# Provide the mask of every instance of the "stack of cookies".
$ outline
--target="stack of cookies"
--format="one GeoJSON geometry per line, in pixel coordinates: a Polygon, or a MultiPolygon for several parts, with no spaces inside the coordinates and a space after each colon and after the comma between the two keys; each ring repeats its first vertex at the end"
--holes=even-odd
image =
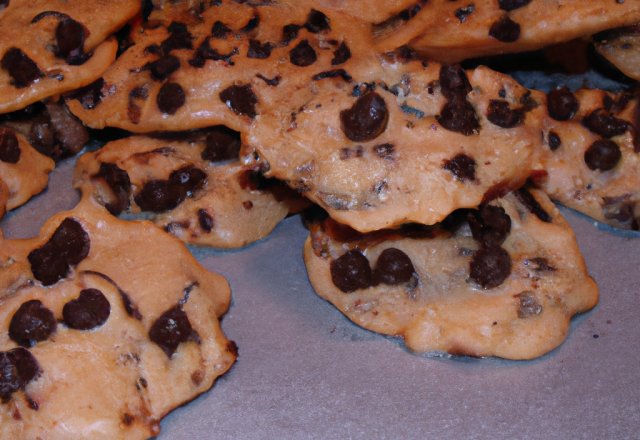
{"type": "Polygon", "coordinates": [[[459,355],[530,359],[554,349],[567,337],[571,316],[595,306],[598,288],[589,276],[572,231],[551,199],[620,229],[640,229],[640,94],[631,88],[620,93],[559,87],[548,93],[527,89],[508,76],[482,66],[467,71],[457,63],[468,58],[529,50],[607,31],[627,35],[640,18],[640,4],[614,0],[570,1],[560,7],[537,0],[484,0],[468,4],[398,0],[391,2],[308,0],[297,2],[171,1],[49,2],[11,0],[0,3],[0,215],[43,190],[56,161],[76,154],[100,129],[119,128],[117,139],[78,158],[72,184],[83,193],[78,207],[49,219],[38,239],[0,241],[0,314],[7,330],[0,339],[0,432],[11,438],[144,438],[158,433],[160,419],[171,409],[207,390],[238,356],[234,345],[223,336],[217,320],[229,307],[230,291],[226,280],[201,268],[182,243],[234,249],[266,237],[284,217],[303,211],[310,233],[303,251],[309,279],[316,292],[358,324],[373,331],[403,338],[407,347],[417,352],[441,351],[459,355]],[[107,377],[111,394],[98,402],[85,394],[94,375],[107,377]],[[60,424],[62,400],[78,405],[77,419],[60,424]],[[76,382],[64,378],[78,370],[76,382]]]}

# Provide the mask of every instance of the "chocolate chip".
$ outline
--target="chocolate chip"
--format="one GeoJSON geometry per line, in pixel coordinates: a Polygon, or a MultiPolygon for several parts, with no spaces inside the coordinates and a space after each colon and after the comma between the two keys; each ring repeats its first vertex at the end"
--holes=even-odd
{"type": "Polygon", "coordinates": [[[197,333],[192,327],[186,314],[183,310],[181,304],[162,314],[153,324],[150,329],[149,334],[150,340],[158,345],[165,353],[170,359],[181,343],[190,341],[201,342],[197,333]]]}
{"type": "Polygon", "coordinates": [[[170,173],[169,180],[151,180],[145,183],[142,190],[133,198],[142,211],[148,211],[158,213],[173,209],[179,205],[184,200],[188,193],[194,191],[202,182],[206,177],[206,173],[193,165],[188,165],[170,173]]]}
{"type": "Polygon", "coordinates": [[[125,311],[128,315],[140,321],[142,320],[142,316],[137,305],[133,301],[130,296],[119,287],[116,282],[106,275],[102,273],[94,271],[89,270],[81,271],[81,274],[88,274],[92,275],[97,276],[105,280],[114,286],[120,295],[122,300],[125,311]]]}
{"type": "Polygon", "coordinates": [[[532,292],[523,292],[515,296],[519,297],[519,300],[517,314],[519,319],[525,319],[539,314],[542,310],[542,306],[532,292]]]}
{"type": "Polygon", "coordinates": [[[344,63],[351,58],[351,52],[349,48],[343,40],[339,48],[333,52],[334,57],[331,63],[333,65],[339,65],[344,63]]]}
{"type": "Polygon", "coordinates": [[[43,112],[35,117],[32,121],[31,127],[29,131],[28,139],[31,145],[40,153],[50,157],[55,156],[55,131],[52,126],[48,112],[43,112]]]}
{"type": "Polygon", "coordinates": [[[451,99],[455,97],[467,95],[472,89],[466,73],[461,67],[460,65],[443,65],[440,70],[439,75],[439,81],[442,93],[446,98],[451,99]]]}
{"type": "Polygon", "coordinates": [[[7,403],[11,398],[13,393],[20,390],[24,390],[27,384],[38,377],[42,371],[36,359],[26,348],[19,347],[7,352],[0,352],[0,398],[3,403],[7,403]]]}
{"type": "Polygon", "coordinates": [[[29,86],[41,79],[43,75],[37,64],[26,55],[18,48],[12,47],[4,54],[0,64],[3,69],[7,70],[13,81],[10,83],[17,88],[24,88],[29,86]]]}
{"type": "Polygon", "coordinates": [[[349,293],[361,289],[365,289],[373,285],[373,280],[372,271],[368,260],[359,250],[355,249],[348,252],[332,262],[330,268],[333,284],[344,293],[349,293]]]}
{"type": "Polygon", "coordinates": [[[238,115],[245,115],[252,119],[257,116],[255,105],[259,102],[257,97],[253,91],[250,83],[243,86],[235,85],[228,87],[219,93],[220,98],[232,111],[238,115]]]}
{"type": "Polygon", "coordinates": [[[177,22],[172,22],[168,29],[171,34],[168,38],[161,43],[161,47],[165,55],[168,55],[172,50],[185,49],[193,49],[192,36],[188,31],[185,24],[177,22]]]}
{"type": "Polygon", "coordinates": [[[167,29],[169,33],[184,33],[188,32],[188,29],[187,25],[181,22],[171,21],[173,22],[169,25],[167,29]]]}
{"type": "Polygon", "coordinates": [[[406,253],[396,248],[387,248],[379,256],[373,271],[373,276],[374,284],[379,284],[396,285],[409,282],[414,274],[415,270],[410,258],[406,253]]]}
{"type": "Polygon", "coordinates": [[[142,69],[150,71],[153,79],[157,81],[163,81],[168,78],[176,71],[180,68],[181,64],[180,60],[177,56],[169,55],[168,56],[164,56],[155,61],[147,63],[142,69]]]}
{"type": "Polygon", "coordinates": [[[511,258],[507,251],[501,247],[496,245],[491,245],[482,248],[474,253],[470,263],[470,278],[486,289],[494,288],[500,285],[509,275],[511,271],[511,258]]]}
{"type": "Polygon", "coordinates": [[[456,10],[454,15],[459,19],[461,23],[464,23],[469,15],[471,15],[475,10],[475,5],[471,4],[466,7],[462,7],[456,10]]]}
{"type": "Polygon", "coordinates": [[[463,182],[475,180],[475,169],[476,163],[474,159],[467,155],[463,154],[459,154],[450,160],[445,160],[442,168],[450,172],[459,180],[463,182]]]}
{"type": "Polygon", "coordinates": [[[231,65],[235,64],[231,60],[232,56],[236,55],[240,52],[235,48],[227,54],[221,54],[215,49],[211,49],[209,42],[210,40],[208,36],[201,44],[196,51],[192,60],[189,60],[189,64],[194,67],[199,68],[204,67],[206,60],[221,61],[226,61],[231,65]]]}
{"type": "Polygon", "coordinates": [[[80,330],[91,330],[101,326],[107,321],[110,315],[111,307],[109,301],[100,290],[91,288],[81,290],[78,298],[70,301],[65,304],[62,311],[64,322],[69,328],[80,330]]]}
{"type": "Polygon", "coordinates": [[[238,160],[241,147],[241,134],[238,132],[221,125],[212,128],[206,138],[206,146],[201,155],[201,159],[216,162],[231,160],[238,160]]]}
{"type": "Polygon", "coordinates": [[[253,203],[250,201],[246,201],[242,202],[244,209],[249,210],[251,210],[253,207],[253,203]]]}
{"type": "Polygon", "coordinates": [[[159,110],[166,114],[173,115],[184,105],[186,98],[183,88],[177,83],[166,82],[159,90],[156,100],[159,110]]]}
{"type": "Polygon", "coordinates": [[[162,54],[162,50],[160,46],[155,43],[148,46],[144,49],[144,53],[148,55],[150,54],[152,55],[156,55],[160,56],[162,54]]]}
{"type": "Polygon", "coordinates": [[[551,130],[548,134],[548,144],[550,148],[551,151],[554,151],[558,149],[561,145],[561,140],[558,134],[552,131],[551,130]]]}
{"type": "Polygon", "coordinates": [[[507,43],[511,43],[516,41],[519,39],[521,31],[520,25],[512,20],[508,17],[504,17],[491,25],[488,35],[502,42],[507,43]]]}
{"type": "Polygon", "coordinates": [[[271,55],[271,51],[273,47],[269,42],[262,44],[259,40],[249,39],[249,48],[247,54],[247,58],[263,59],[267,59],[271,55]]]}
{"type": "Polygon", "coordinates": [[[54,313],[43,305],[40,300],[29,300],[21,305],[12,318],[9,325],[9,337],[19,345],[26,347],[31,347],[37,344],[38,342],[47,340],[52,333],[56,331],[57,325],[56,319],[54,313]]]}
{"type": "Polygon", "coordinates": [[[288,24],[290,25],[285,25],[283,28],[283,42],[282,44],[286,46],[287,45],[298,36],[299,31],[304,27],[296,24],[288,24]]]}
{"type": "Polygon", "coordinates": [[[245,33],[247,33],[253,30],[259,25],[259,21],[260,21],[258,14],[254,14],[253,18],[249,20],[245,26],[241,29],[240,28],[240,32],[245,33]]]}
{"type": "Polygon", "coordinates": [[[348,82],[352,82],[352,77],[343,69],[337,69],[333,70],[321,72],[313,76],[311,80],[316,81],[328,78],[333,78],[340,77],[348,82]]]}
{"type": "Polygon", "coordinates": [[[204,231],[208,233],[212,230],[214,226],[214,222],[213,218],[209,215],[205,209],[199,209],[198,212],[198,221],[200,228],[204,231]]]}
{"type": "Polygon", "coordinates": [[[547,223],[551,223],[553,219],[544,209],[530,192],[525,188],[521,188],[514,193],[516,197],[527,209],[527,210],[535,215],[542,221],[547,223]]]}
{"type": "Polygon", "coordinates": [[[373,147],[373,151],[378,157],[383,158],[389,160],[394,160],[394,152],[395,148],[393,144],[387,143],[383,144],[377,145],[373,147]]]}
{"type": "Polygon", "coordinates": [[[508,102],[504,100],[492,100],[489,102],[487,118],[490,122],[502,128],[513,128],[523,124],[525,117],[525,112],[523,107],[514,109],[511,109],[508,102]]]}
{"type": "Polygon", "coordinates": [[[255,76],[263,80],[267,85],[271,86],[275,86],[279,85],[281,78],[281,77],[278,73],[274,78],[270,79],[269,79],[265,77],[261,74],[258,74],[255,76]]]}
{"type": "Polygon", "coordinates": [[[617,143],[611,140],[605,139],[599,139],[590,146],[585,153],[584,158],[585,162],[589,169],[594,170],[598,169],[602,171],[607,171],[613,169],[618,163],[622,156],[621,151],[617,143]]]}
{"type": "Polygon", "coordinates": [[[532,268],[535,272],[547,271],[555,271],[558,269],[550,265],[548,259],[540,257],[537,257],[526,260],[524,264],[528,266],[533,265],[537,266],[532,268]]]}
{"type": "Polygon", "coordinates": [[[89,236],[78,221],[70,217],[64,219],[46,244],[39,248],[35,249],[29,253],[28,257],[34,277],[46,286],[51,285],[68,275],[70,268],[75,267],[88,256],[90,248],[90,241],[89,236]]]}
{"type": "Polygon", "coordinates": [[[101,101],[104,96],[102,91],[106,83],[102,77],[92,83],[73,92],[70,96],[71,99],[75,99],[79,101],[84,109],[91,110],[95,108],[101,101]]]}
{"type": "Polygon", "coordinates": [[[315,51],[308,42],[306,39],[299,42],[290,52],[290,62],[295,65],[301,67],[305,67],[313,64],[317,59],[317,55],[315,51]]]}
{"type": "Polygon", "coordinates": [[[592,112],[581,120],[581,124],[591,131],[605,138],[610,138],[625,133],[629,128],[630,124],[626,121],[609,115],[601,109],[597,109],[592,112]]]}
{"type": "Polygon", "coordinates": [[[547,105],[549,116],[554,119],[560,121],[565,121],[570,119],[575,115],[579,108],[579,102],[567,86],[563,86],[553,90],[548,94],[547,105]]]}
{"type": "Polygon", "coordinates": [[[484,205],[477,211],[471,211],[467,214],[467,218],[473,237],[484,246],[497,245],[501,245],[509,235],[511,227],[511,219],[502,207],[490,205],[484,205]]]}
{"type": "Polygon", "coordinates": [[[10,3],[10,0],[0,0],[0,10],[4,9],[8,7],[10,3]]]}
{"type": "Polygon", "coordinates": [[[511,11],[525,6],[531,2],[531,0],[498,0],[499,5],[500,9],[507,11],[511,11]]]}
{"type": "Polygon", "coordinates": [[[353,106],[349,109],[342,110],[340,113],[341,127],[347,138],[355,142],[363,142],[372,140],[378,137],[385,130],[389,116],[385,100],[375,92],[369,91],[357,99],[353,106]]]}
{"type": "Polygon", "coordinates": [[[228,34],[232,32],[230,28],[228,28],[225,24],[220,21],[217,21],[213,24],[211,32],[212,33],[212,37],[218,39],[226,39],[228,34]]]}
{"type": "Polygon", "coordinates": [[[304,26],[308,31],[312,33],[316,33],[327,30],[331,29],[329,24],[330,22],[329,18],[323,13],[312,8],[304,25],[304,26]]]}
{"type": "Polygon", "coordinates": [[[7,163],[14,164],[18,162],[20,158],[21,152],[18,139],[14,131],[9,129],[4,128],[0,128],[0,161],[7,163]]]}
{"type": "Polygon", "coordinates": [[[480,125],[474,107],[463,97],[459,96],[455,96],[445,104],[441,111],[440,115],[436,115],[436,119],[441,126],[447,130],[461,133],[468,136],[479,131],[480,125]]]}
{"type": "Polygon", "coordinates": [[[88,56],[84,53],[85,31],[83,25],[72,19],[68,18],[59,22],[55,32],[57,45],[55,51],[56,56],[65,59],[68,65],[80,65],[88,60],[88,56]]]}

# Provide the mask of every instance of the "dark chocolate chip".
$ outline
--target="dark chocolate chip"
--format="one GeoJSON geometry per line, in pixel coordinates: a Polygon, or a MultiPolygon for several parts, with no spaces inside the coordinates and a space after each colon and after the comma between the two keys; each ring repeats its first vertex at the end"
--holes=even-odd
{"type": "Polygon", "coordinates": [[[516,296],[519,297],[519,301],[517,313],[519,319],[525,319],[539,314],[542,310],[542,306],[532,292],[523,292],[516,296]]]}
{"type": "Polygon", "coordinates": [[[287,45],[298,36],[299,31],[304,27],[296,24],[290,24],[283,27],[283,45],[287,45]]]}
{"type": "Polygon", "coordinates": [[[3,69],[7,70],[13,81],[11,84],[18,88],[23,88],[28,87],[42,78],[43,74],[36,63],[32,60],[18,48],[12,47],[4,54],[0,64],[3,69]]]}
{"type": "Polygon", "coordinates": [[[521,188],[514,193],[517,199],[526,207],[528,211],[534,214],[542,221],[547,223],[551,223],[553,219],[544,209],[535,198],[526,188],[521,188]]]}
{"type": "Polygon", "coordinates": [[[507,11],[511,11],[525,6],[531,2],[533,0],[498,0],[499,5],[500,9],[507,11]]]}
{"type": "Polygon", "coordinates": [[[473,237],[484,246],[495,245],[501,245],[509,235],[511,227],[511,219],[502,207],[490,205],[484,205],[477,211],[470,211],[467,216],[468,221],[473,237]]]}
{"type": "Polygon", "coordinates": [[[260,19],[259,18],[258,14],[254,14],[253,18],[249,20],[245,26],[241,29],[240,28],[240,32],[245,33],[247,33],[251,31],[256,28],[259,24],[260,19]]]}
{"type": "Polygon", "coordinates": [[[231,160],[238,160],[241,147],[241,137],[240,133],[221,125],[212,128],[206,138],[206,146],[201,155],[201,159],[216,162],[231,160]]]}
{"type": "Polygon", "coordinates": [[[511,258],[507,251],[501,247],[496,245],[491,245],[482,248],[474,253],[470,263],[470,278],[486,289],[494,288],[500,285],[509,275],[511,271],[511,258]]]}
{"type": "Polygon", "coordinates": [[[213,218],[209,215],[205,209],[199,209],[197,214],[198,216],[198,223],[201,229],[207,233],[212,230],[214,226],[214,222],[213,218]]]}
{"type": "Polygon", "coordinates": [[[20,158],[21,152],[18,139],[14,131],[9,129],[4,128],[0,128],[0,161],[7,163],[14,164],[18,162],[20,158]]]}
{"type": "Polygon", "coordinates": [[[24,390],[27,384],[38,377],[42,371],[36,359],[26,348],[20,347],[6,352],[0,352],[0,398],[3,404],[11,400],[12,394],[20,390],[24,390]]]}
{"type": "Polygon", "coordinates": [[[523,124],[525,117],[525,111],[524,107],[513,109],[511,109],[508,102],[504,100],[492,100],[489,102],[487,118],[490,122],[502,128],[513,128],[523,124]]]}
{"type": "Polygon", "coordinates": [[[352,77],[343,69],[337,69],[333,70],[321,72],[313,76],[311,80],[316,81],[328,78],[333,78],[340,77],[348,82],[352,82],[352,77]]]}
{"type": "Polygon", "coordinates": [[[160,46],[155,43],[148,46],[144,49],[144,53],[148,55],[158,55],[158,56],[162,55],[162,50],[160,46]]]}
{"type": "Polygon", "coordinates": [[[349,293],[361,289],[365,289],[373,285],[373,276],[369,261],[359,250],[355,249],[348,252],[332,262],[330,268],[333,284],[339,289],[345,293],[349,293]]]}
{"type": "Polygon", "coordinates": [[[441,87],[442,93],[446,98],[451,99],[458,96],[466,96],[472,89],[466,73],[461,67],[460,65],[443,65],[440,70],[439,75],[439,82],[441,87]]]}
{"type": "Polygon", "coordinates": [[[168,78],[176,71],[180,68],[181,64],[180,59],[173,55],[167,55],[169,56],[164,56],[152,62],[147,63],[142,69],[150,71],[153,79],[157,81],[163,81],[168,78]]]}
{"type": "Polygon", "coordinates": [[[255,75],[264,81],[267,85],[271,86],[275,86],[279,85],[281,78],[281,77],[278,73],[274,78],[270,79],[269,79],[260,74],[255,75]]]}
{"type": "Polygon", "coordinates": [[[563,86],[553,90],[548,94],[547,103],[548,112],[551,118],[560,121],[565,121],[570,119],[575,115],[579,108],[579,102],[567,86],[563,86]]]}
{"type": "Polygon", "coordinates": [[[219,93],[220,98],[232,111],[238,115],[245,115],[252,119],[257,115],[255,107],[258,103],[258,99],[252,89],[251,84],[247,84],[243,86],[235,85],[228,87],[219,93]]]}
{"type": "Polygon", "coordinates": [[[558,149],[561,145],[561,140],[558,134],[552,131],[551,130],[548,134],[548,144],[550,148],[551,151],[554,151],[558,149]]]}
{"type": "Polygon", "coordinates": [[[396,248],[387,248],[379,256],[373,271],[373,276],[374,284],[379,284],[396,285],[409,282],[414,274],[415,270],[410,258],[406,253],[396,248]]]}
{"type": "Polygon", "coordinates": [[[232,32],[230,28],[228,28],[225,24],[220,21],[217,21],[213,24],[211,32],[212,33],[212,37],[218,39],[226,39],[228,34],[232,32]]]}
{"type": "Polygon", "coordinates": [[[55,156],[55,131],[52,125],[48,112],[43,112],[35,117],[32,121],[31,127],[29,131],[28,139],[31,145],[39,152],[47,156],[51,157],[55,156]]]}
{"type": "Polygon", "coordinates": [[[333,65],[339,65],[344,63],[351,58],[351,52],[349,48],[343,40],[339,48],[333,52],[334,57],[331,63],[333,65]]]}
{"type": "Polygon", "coordinates": [[[183,310],[181,304],[162,314],[153,324],[150,329],[149,334],[150,340],[158,345],[170,359],[181,343],[189,341],[195,341],[199,343],[200,339],[197,333],[192,327],[186,314],[183,310]]]}
{"type": "Polygon", "coordinates": [[[227,54],[220,54],[216,49],[212,49],[209,43],[210,39],[207,37],[197,49],[192,60],[189,60],[189,64],[194,67],[199,68],[204,67],[206,60],[221,61],[226,61],[231,65],[235,64],[231,60],[231,58],[239,53],[238,49],[234,48],[232,51],[227,54]]]}
{"type": "Polygon", "coordinates": [[[69,328],[80,330],[91,330],[101,326],[106,323],[110,315],[111,307],[109,301],[100,290],[92,288],[81,290],[78,298],[70,301],[65,304],[62,311],[64,322],[69,328]]]}
{"type": "Polygon", "coordinates": [[[55,32],[57,45],[55,51],[56,56],[65,59],[68,65],[82,65],[89,57],[84,53],[85,31],[83,25],[76,21],[69,18],[59,22],[55,32]]]}
{"type": "Polygon", "coordinates": [[[179,205],[184,198],[183,192],[179,186],[167,180],[151,180],[146,182],[140,192],[133,198],[142,211],[148,211],[158,213],[173,209],[179,205]]]}
{"type": "Polygon", "coordinates": [[[259,41],[254,39],[249,39],[249,48],[247,54],[247,58],[263,59],[267,59],[271,55],[271,51],[273,47],[269,42],[263,44],[259,41]]]}
{"type": "Polygon", "coordinates": [[[443,167],[446,170],[450,172],[459,180],[463,182],[475,180],[475,169],[476,163],[474,159],[465,154],[458,154],[453,158],[444,162],[443,167]]]}
{"type": "Polygon", "coordinates": [[[177,83],[166,82],[159,90],[156,100],[159,110],[166,114],[173,115],[183,106],[186,100],[184,89],[177,83]]]}
{"type": "Polygon", "coordinates": [[[357,99],[353,106],[349,109],[342,110],[340,113],[341,127],[347,138],[355,142],[363,142],[372,140],[382,134],[386,127],[389,116],[385,100],[375,92],[369,91],[357,99]]]}
{"type": "Polygon", "coordinates": [[[187,25],[181,22],[171,21],[173,22],[169,25],[167,29],[169,33],[184,33],[188,32],[188,29],[187,25]]]}
{"type": "Polygon", "coordinates": [[[323,13],[312,8],[304,25],[304,26],[308,31],[312,33],[316,33],[327,30],[331,29],[329,24],[330,22],[329,18],[323,13]]]}
{"type": "Polygon", "coordinates": [[[140,321],[142,320],[142,316],[137,305],[133,301],[130,296],[119,287],[116,282],[106,275],[102,273],[94,271],[88,270],[80,272],[83,274],[88,274],[92,275],[97,276],[105,280],[114,286],[120,295],[123,302],[123,305],[127,314],[132,317],[140,321]]]}
{"type": "Polygon", "coordinates": [[[104,96],[102,91],[106,83],[102,77],[92,83],[75,91],[70,96],[71,99],[75,99],[79,101],[84,109],[89,110],[94,109],[101,101],[104,96]]]}
{"type": "Polygon", "coordinates": [[[378,157],[383,158],[389,160],[394,160],[394,152],[395,148],[393,144],[387,143],[383,144],[377,145],[373,147],[373,151],[378,157]]]}
{"type": "Polygon", "coordinates": [[[436,119],[441,126],[447,130],[461,133],[467,136],[479,132],[480,126],[474,107],[463,97],[459,96],[455,96],[445,104],[441,111],[440,115],[436,115],[436,119]]]}
{"type": "Polygon", "coordinates": [[[69,217],[64,219],[46,244],[39,248],[35,249],[29,253],[28,257],[34,277],[46,286],[51,285],[68,275],[70,268],[75,267],[88,256],[90,248],[90,241],[89,236],[79,222],[69,217]]]}
{"type": "Polygon", "coordinates": [[[459,19],[461,23],[464,23],[469,15],[471,15],[475,10],[475,4],[471,4],[466,7],[462,7],[456,10],[454,15],[459,19]]]}
{"type": "Polygon", "coordinates": [[[598,139],[585,151],[584,159],[589,169],[594,170],[598,169],[602,171],[607,171],[613,169],[619,162],[622,156],[621,151],[617,143],[611,140],[605,139],[598,139]]]}
{"type": "Polygon", "coordinates": [[[185,196],[199,188],[207,176],[206,172],[198,168],[194,165],[187,165],[172,172],[169,177],[169,181],[176,185],[178,185],[184,193],[185,196]]]}
{"type": "Polygon", "coordinates": [[[506,43],[511,43],[516,41],[519,39],[521,31],[520,25],[512,20],[508,17],[504,17],[491,25],[489,32],[489,36],[493,37],[499,41],[506,43]]]}
{"type": "Polygon", "coordinates": [[[317,55],[315,51],[308,42],[306,39],[299,42],[290,52],[290,62],[295,65],[301,67],[305,67],[313,64],[317,59],[317,55]]]}
{"type": "Polygon", "coordinates": [[[10,0],[0,0],[0,10],[4,9],[8,7],[10,3],[10,0]]]}
{"type": "Polygon", "coordinates": [[[629,128],[630,124],[626,121],[609,115],[601,109],[597,109],[592,112],[581,120],[581,124],[591,131],[605,138],[610,138],[625,133],[629,128]]]}
{"type": "Polygon", "coordinates": [[[185,49],[193,49],[193,37],[188,31],[186,25],[176,22],[172,22],[168,29],[170,36],[160,44],[165,55],[168,55],[172,50],[185,49]]]}
{"type": "Polygon", "coordinates": [[[546,271],[556,271],[557,269],[549,264],[548,259],[540,257],[537,257],[526,260],[524,264],[528,266],[535,265],[532,269],[537,272],[546,271]]]}
{"type": "Polygon", "coordinates": [[[52,333],[56,331],[57,325],[56,319],[54,313],[43,305],[41,301],[33,299],[23,303],[15,313],[12,318],[9,325],[9,337],[19,345],[26,347],[31,347],[37,344],[38,342],[47,340],[52,333]]]}

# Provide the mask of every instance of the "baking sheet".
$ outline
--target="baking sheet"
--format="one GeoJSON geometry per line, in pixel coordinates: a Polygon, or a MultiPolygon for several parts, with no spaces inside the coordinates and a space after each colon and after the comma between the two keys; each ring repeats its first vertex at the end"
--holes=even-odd
{"type": "MultiPolygon", "coordinates": [[[[335,308],[315,295],[308,281],[302,258],[302,246],[307,234],[298,216],[285,219],[267,239],[241,249],[228,251],[209,248],[189,247],[203,265],[229,279],[234,300],[221,325],[226,335],[237,343],[240,355],[236,364],[205,394],[165,417],[158,440],[178,439],[373,438],[513,439],[518,438],[640,438],[640,386],[638,382],[640,359],[640,239],[599,230],[592,220],[562,207],[562,212],[574,229],[590,274],[600,286],[600,303],[591,311],[575,317],[567,341],[551,353],[532,361],[422,356],[408,352],[400,340],[371,333],[353,324],[335,308]]],[[[74,159],[61,163],[52,174],[48,189],[24,206],[7,214],[0,224],[6,238],[25,238],[38,235],[40,227],[53,213],[73,208],[80,197],[71,185],[74,159]]]]}

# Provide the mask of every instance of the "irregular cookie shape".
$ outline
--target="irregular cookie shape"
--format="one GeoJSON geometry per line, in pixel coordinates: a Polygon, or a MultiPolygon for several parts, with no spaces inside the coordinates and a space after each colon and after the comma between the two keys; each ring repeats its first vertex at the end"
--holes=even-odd
{"type": "MultiPolygon", "coordinates": [[[[453,233],[445,229],[412,225],[363,235],[330,219],[312,225],[304,249],[304,256],[310,281],[318,295],[328,300],[357,324],[376,332],[401,337],[409,349],[422,353],[434,350],[469,356],[495,356],[512,359],[531,359],[546,353],[561,344],[568,334],[571,315],[591,309],[598,300],[597,286],[588,275],[572,230],[550,200],[539,190],[519,190],[484,206],[461,217],[469,222],[455,228],[453,233]]],[[[461,213],[457,212],[448,220],[450,224],[461,213]]]]}
{"type": "Polygon", "coordinates": [[[109,143],[98,151],[85,154],[77,162],[73,184],[85,194],[92,194],[115,215],[129,209],[133,213],[144,211],[153,213],[153,222],[187,243],[227,248],[239,247],[266,237],[282,219],[306,206],[305,201],[285,185],[272,179],[266,179],[259,173],[246,167],[238,160],[240,147],[240,134],[221,125],[200,133],[192,133],[173,140],[137,136],[109,143]]]}
{"type": "Polygon", "coordinates": [[[217,318],[227,310],[230,299],[229,286],[223,278],[202,268],[179,241],[145,221],[123,222],[111,216],[91,199],[86,198],[74,210],[58,214],[46,223],[40,237],[27,240],[0,240],[0,328],[0,367],[4,373],[0,378],[0,437],[16,439],[44,438],[143,439],[160,433],[159,421],[168,412],[209,389],[215,379],[229,368],[237,356],[235,345],[222,335],[217,318]]]}
{"type": "Polygon", "coordinates": [[[40,193],[47,185],[49,178],[48,174],[53,170],[55,165],[53,160],[37,152],[22,135],[10,129],[0,127],[0,183],[0,206],[0,219],[5,209],[11,210],[25,203],[34,195],[40,193]]]}
{"type": "Polygon", "coordinates": [[[534,183],[547,193],[552,199],[603,222],[619,228],[638,230],[640,219],[640,109],[638,97],[633,91],[622,92],[616,96],[602,90],[579,90],[572,94],[568,88],[558,88],[548,95],[548,109],[550,116],[544,123],[544,134],[546,141],[541,157],[546,172],[534,174],[534,183]]]}
{"type": "Polygon", "coordinates": [[[76,2],[40,0],[10,0],[0,15],[0,32],[2,36],[0,43],[0,114],[20,109],[32,103],[53,95],[82,87],[96,80],[114,60],[118,44],[115,39],[107,38],[140,11],[141,4],[139,0],[91,1],[76,2]]]}
{"type": "MultiPolygon", "coordinates": [[[[348,61],[361,55],[351,47],[364,48],[371,45],[360,42],[363,38],[369,40],[367,25],[341,15],[329,16],[311,7],[291,7],[275,4],[257,5],[253,3],[239,4],[230,0],[223,0],[220,4],[212,3],[203,10],[193,11],[187,3],[164,3],[162,9],[152,11],[148,22],[132,30],[131,37],[135,44],[122,54],[98,82],[83,91],[73,94],[68,102],[71,111],[87,125],[94,128],[113,126],[139,133],[164,130],[177,131],[223,124],[237,131],[246,130],[253,120],[270,103],[309,83],[315,74],[342,69],[348,61]]],[[[363,51],[362,56],[371,56],[372,51],[363,51]]]]}
{"type": "Polygon", "coordinates": [[[458,67],[413,61],[402,62],[387,57],[349,70],[350,82],[341,77],[320,79],[292,95],[280,97],[269,110],[256,118],[247,141],[247,160],[254,156],[253,148],[268,165],[266,175],[282,179],[327,210],[333,218],[363,232],[370,231],[410,222],[435,224],[457,208],[477,207],[485,197],[494,197],[520,187],[532,171],[541,168],[536,155],[541,143],[540,126],[545,115],[543,94],[523,88],[510,78],[483,67],[467,72],[458,67]]]}
{"type": "Polygon", "coordinates": [[[626,75],[636,80],[640,80],[640,24],[635,25],[612,30],[596,36],[596,41],[594,45],[597,51],[626,75]]]}
{"type": "Polygon", "coordinates": [[[449,63],[459,62],[465,59],[498,54],[536,50],[546,46],[588,36],[607,29],[634,24],[640,21],[640,3],[632,1],[600,0],[569,0],[560,2],[543,0],[476,0],[472,2],[458,2],[442,1],[418,2],[385,21],[373,26],[372,30],[378,51],[392,50],[403,45],[409,45],[427,58],[449,63]]]}

